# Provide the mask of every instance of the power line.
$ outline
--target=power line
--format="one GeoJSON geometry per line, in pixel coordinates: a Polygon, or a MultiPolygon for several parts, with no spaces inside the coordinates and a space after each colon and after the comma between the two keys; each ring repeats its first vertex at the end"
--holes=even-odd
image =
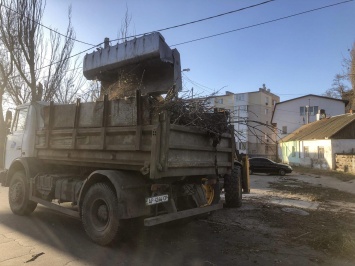
{"type": "MultiPolygon", "coordinates": [[[[41,67],[38,68],[33,71],[37,72],[39,70],[49,67],[52,65],[62,62],[64,60],[60,60],[55,62],[54,62],[48,65],[41,67]]],[[[87,49],[83,51],[82,51],[70,56],[68,58],[64,59],[67,60],[71,58],[75,57],[88,51],[92,49],[92,47],[91,47],[87,49]]],[[[13,79],[20,76],[21,75],[15,75],[17,76],[13,76],[8,79],[13,79]]],[[[100,44],[96,45],[97,46],[98,46],[102,44],[104,43],[98,43],[100,44]]],[[[27,74],[30,72],[27,72],[23,74],[27,74]]]]}
{"type": "Polygon", "coordinates": [[[354,1],[355,0],[348,0],[346,1],[340,2],[338,3],[325,6],[309,10],[294,14],[275,19],[264,22],[259,23],[244,27],[224,32],[196,39],[176,44],[170,46],[172,47],[185,44],[194,42],[222,35],[251,28],[278,21],[282,20],[312,12],[339,5],[354,1]]]}
{"type": "Polygon", "coordinates": [[[216,91],[216,90],[203,85],[197,82],[190,79],[187,75],[183,73],[183,76],[192,84],[196,86],[205,91],[205,89],[209,89],[208,90],[213,92],[216,91]]]}
{"type": "MultiPolygon", "coordinates": [[[[171,46],[175,46],[193,42],[214,37],[222,35],[229,33],[246,29],[278,21],[308,13],[327,8],[354,1],[355,0],[349,0],[317,8],[287,16],[280,18],[268,21],[237,29],[225,32],[204,37],[189,41],[176,44],[171,46]]],[[[194,21],[174,26],[165,28],[157,31],[162,31],[183,26],[195,23],[216,17],[243,10],[260,5],[268,3],[276,0],[271,0],[254,5],[240,9],[231,11],[221,14],[207,18],[194,21]]],[[[92,47],[77,53],[67,58],[68,59],[79,55],[88,51],[92,49],[92,47]]],[[[62,61],[61,59],[60,61],[54,62],[50,64],[36,69],[35,71],[37,71],[50,66],[58,63],[62,61]]],[[[148,33],[143,33],[145,34],[140,34],[127,37],[125,38],[131,38],[143,35],[148,33]]],[[[34,22],[50,30],[53,30],[48,27],[41,24],[35,21],[34,22]]],[[[101,43],[95,45],[84,43],[92,46],[96,47],[104,43],[102,41],[101,43]]],[[[11,77],[11,79],[20,76],[18,75],[11,77]]],[[[124,38],[120,38],[111,41],[119,40],[124,38]]],[[[67,37],[67,36],[57,32],[57,33],[67,37]]],[[[79,42],[82,42],[78,40],[72,39],[79,42]]],[[[9,7],[3,6],[7,8],[9,7]]]]}
{"type": "Polygon", "coordinates": [[[126,37],[122,38],[119,38],[111,40],[112,41],[116,41],[125,39],[129,38],[133,38],[139,36],[141,36],[155,32],[159,32],[168,30],[176,28],[193,24],[204,21],[227,15],[238,12],[248,9],[263,5],[277,0],[269,0],[260,3],[234,10],[223,13],[216,15],[200,19],[173,26],[168,27],[154,31],[144,33],[126,37]]]}
{"type": "MultiPolygon", "coordinates": [[[[55,30],[50,28],[51,27],[46,26],[35,20],[29,17],[24,15],[24,17],[25,17],[35,23],[44,28],[48,29],[48,30],[53,32],[64,37],[74,41],[77,42],[88,45],[95,47],[96,45],[91,44],[83,41],[77,40],[79,39],[72,38],[59,32],[55,30]]],[[[17,11],[3,4],[0,4],[0,7],[3,7],[17,14],[22,16],[24,14],[21,14],[17,11]]]]}

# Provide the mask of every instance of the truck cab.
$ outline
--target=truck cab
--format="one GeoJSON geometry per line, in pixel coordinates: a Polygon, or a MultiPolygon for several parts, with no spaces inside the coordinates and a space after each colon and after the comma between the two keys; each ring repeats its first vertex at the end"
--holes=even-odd
{"type": "Polygon", "coordinates": [[[42,110],[44,106],[49,105],[44,102],[36,102],[34,103],[29,103],[17,106],[15,110],[11,125],[8,133],[6,139],[5,153],[4,160],[4,167],[7,171],[13,162],[17,159],[23,157],[35,157],[35,134],[37,129],[43,126],[43,119],[42,110]]]}

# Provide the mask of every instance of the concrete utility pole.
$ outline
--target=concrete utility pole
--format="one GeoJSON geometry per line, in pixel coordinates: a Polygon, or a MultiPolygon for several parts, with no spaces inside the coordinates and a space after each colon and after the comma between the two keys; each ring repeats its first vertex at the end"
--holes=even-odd
{"type": "Polygon", "coordinates": [[[309,102],[307,110],[307,125],[310,121],[310,110],[309,112],[310,106],[310,99],[308,99],[309,102]]]}

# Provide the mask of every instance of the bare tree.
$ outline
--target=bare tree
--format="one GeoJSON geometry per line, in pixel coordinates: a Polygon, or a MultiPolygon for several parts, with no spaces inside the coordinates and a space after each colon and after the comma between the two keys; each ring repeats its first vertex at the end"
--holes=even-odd
{"type": "Polygon", "coordinates": [[[3,155],[3,147],[6,131],[5,120],[3,116],[3,103],[5,99],[13,104],[18,105],[30,101],[46,100],[45,101],[53,100],[61,102],[73,102],[76,94],[78,94],[84,83],[77,60],[73,64],[75,70],[70,70],[71,64],[70,59],[74,44],[75,34],[71,22],[71,8],[69,8],[68,17],[69,21],[65,38],[52,31],[47,42],[41,24],[45,7],[45,1],[39,0],[0,0],[0,117],[0,155],[3,155]]]}
{"type": "MultiPolygon", "coordinates": [[[[18,75],[12,79],[21,78],[9,86],[8,93],[15,103],[22,103],[29,100],[29,96],[32,101],[44,100],[69,101],[77,91],[73,89],[78,78],[77,63],[74,63],[74,71],[68,71],[71,66],[70,58],[74,45],[75,33],[71,23],[71,9],[69,6],[68,19],[69,21],[65,38],[52,31],[48,41],[44,38],[43,29],[40,24],[42,20],[45,7],[45,3],[41,0],[0,0],[1,11],[0,22],[0,32],[5,48],[10,51],[12,45],[16,46],[12,49],[13,57],[13,62],[18,75]]],[[[78,83],[82,86],[83,82],[78,83]]]]}
{"type": "MultiPolygon", "coordinates": [[[[69,7],[68,16],[69,23],[67,29],[65,38],[62,45],[62,37],[55,33],[51,32],[49,50],[50,57],[48,65],[44,72],[46,76],[43,79],[43,95],[42,100],[47,101],[54,100],[60,102],[72,102],[82,83],[80,79],[78,69],[79,69],[77,59],[72,66],[73,70],[69,70],[71,63],[70,58],[74,45],[75,33],[71,23],[71,7],[69,7]]],[[[41,92],[40,87],[38,92],[41,92]]]]}
{"type": "Polygon", "coordinates": [[[38,100],[38,94],[36,85],[39,75],[39,71],[36,69],[42,67],[43,36],[43,32],[38,22],[42,20],[44,5],[41,0],[32,0],[28,1],[24,0],[1,0],[1,8],[2,13],[0,17],[0,21],[1,25],[0,29],[1,37],[6,48],[11,52],[11,47],[8,46],[14,43],[15,47],[13,50],[13,62],[24,83],[27,85],[31,92],[31,96],[32,100],[38,100]],[[7,23],[10,19],[14,22],[11,26],[7,23]]]}
{"type": "Polygon", "coordinates": [[[339,99],[343,99],[345,94],[350,90],[348,86],[346,85],[347,75],[336,74],[333,80],[332,87],[325,92],[324,95],[325,96],[334,98],[339,99]]]}
{"type": "Polygon", "coordinates": [[[8,50],[4,49],[3,45],[0,45],[0,80],[1,78],[0,85],[0,168],[2,168],[4,159],[3,156],[3,152],[5,141],[7,126],[7,121],[5,121],[5,117],[3,115],[4,112],[3,107],[4,95],[9,82],[9,79],[13,72],[13,62],[11,59],[11,53],[10,53],[6,51],[8,50]]]}
{"type": "Polygon", "coordinates": [[[351,89],[355,92],[355,43],[354,41],[352,48],[353,49],[349,49],[349,58],[345,58],[344,61],[343,66],[347,75],[351,85],[351,89]]]}
{"type": "Polygon", "coordinates": [[[354,41],[352,48],[353,49],[349,49],[349,57],[344,57],[342,65],[343,69],[343,73],[335,75],[333,80],[332,87],[326,91],[323,95],[330,97],[346,100],[350,103],[346,106],[346,111],[355,109],[355,43],[354,41]]]}

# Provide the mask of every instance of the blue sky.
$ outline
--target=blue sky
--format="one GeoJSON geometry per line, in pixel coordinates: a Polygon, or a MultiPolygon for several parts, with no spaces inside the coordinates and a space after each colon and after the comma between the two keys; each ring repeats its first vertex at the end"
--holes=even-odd
{"type": "MultiPolygon", "coordinates": [[[[355,1],[348,3],[268,24],[174,47],[179,50],[183,68],[190,68],[187,76],[194,84],[185,79],[184,84],[186,91],[194,87],[194,93],[209,94],[222,88],[221,94],[227,90],[236,93],[255,91],[264,83],[274,93],[280,96],[282,101],[308,94],[322,94],[331,86],[334,75],[342,71],[342,58],[347,55],[355,40],[355,1]]],[[[130,34],[138,34],[153,31],[260,3],[266,0],[182,0],[178,1],[164,0],[135,0],[131,1],[95,0],[52,0],[47,2],[43,23],[64,33],[68,21],[67,14],[68,6],[72,4],[72,20],[76,33],[77,39],[94,44],[102,42],[105,37],[116,40],[127,6],[132,18],[130,34]]],[[[343,0],[277,0],[266,4],[239,12],[195,24],[161,32],[167,43],[171,45],[260,23],[327,5],[338,3],[343,0]]],[[[90,48],[89,46],[77,43],[75,47],[76,52],[90,48]]]]}

